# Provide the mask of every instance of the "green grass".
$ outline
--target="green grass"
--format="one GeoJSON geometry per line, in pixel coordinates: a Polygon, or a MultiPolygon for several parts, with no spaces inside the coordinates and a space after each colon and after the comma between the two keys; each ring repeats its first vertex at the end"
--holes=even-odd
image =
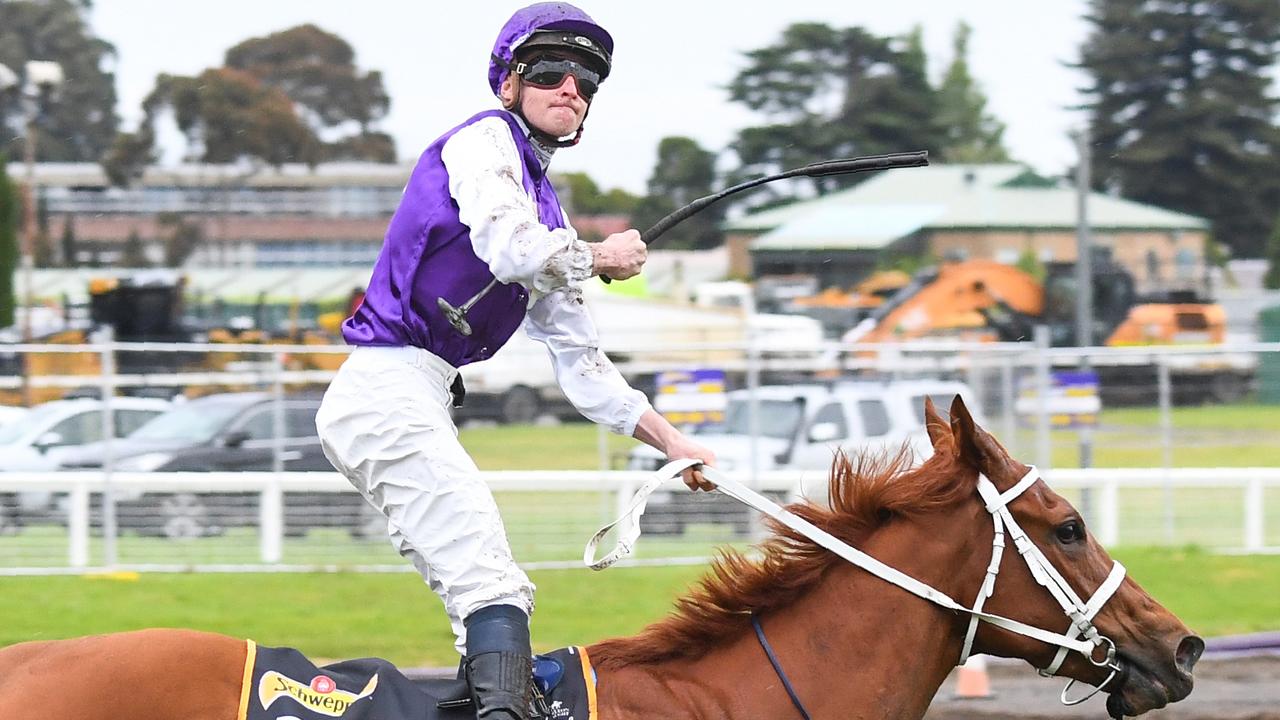
{"type": "MultiPolygon", "coordinates": [[[[415,574],[147,574],[134,581],[65,577],[0,578],[0,645],[34,639],[48,639],[148,627],[190,627],[253,638],[265,644],[297,647],[318,660],[378,655],[404,666],[445,666],[456,662],[450,633],[440,603],[415,574]]],[[[1115,552],[1135,579],[1193,629],[1207,636],[1280,629],[1280,556],[1221,556],[1190,548],[1173,549],[1129,549],[1115,552]]],[[[578,570],[532,572],[531,576],[539,588],[533,633],[539,651],[631,633],[662,617],[705,567],[687,567],[619,568],[602,573],[578,570]]]]}
{"type": "MultiPolygon", "coordinates": [[[[1174,408],[1171,415],[1173,434],[1172,460],[1175,467],[1225,467],[1280,466],[1280,405],[1242,404],[1174,408]]],[[[584,470],[600,468],[599,428],[587,423],[568,423],[558,426],[513,426],[465,427],[460,439],[483,470],[542,470],[557,469],[584,470]]],[[[1094,467],[1160,467],[1163,462],[1158,411],[1154,408],[1106,408],[1100,416],[1100,428],[1094,431],[1094,467]]],[[[1022,461],[1033,462],[1035,432],[1023,427],[1006,439],[999,418],[990,418],[986,427],[1009,446],[1022,461]]],[[[1074,431],[1054,431],[1051,437],[1054,467],[1079,467],[1078,436],[1074,431]]],[[[606,454],[613,467],[620,467],[621,459],[637,440],[606,434],[606,454]]]]}
{"type": "MultiPolygon", "coordinates": [[[[405,666],[453,664],[452,637],[438,600],[412,572],[388,574],[147,574],[132,582],[66,577],[0,578],[0,644],[155,626],[192,627],[254,638],[266,644],[294,646],[319,659],[376,655],[405,666]]],[[[1164,494],[1159,489],[1122,492],[1122,547],[1114,551],[1138,581],[1193,628],[1208,636],[1280,628],[1280,556],[1237,557],[1184,548],[1145,548],[1165,542],[1164,494]]],[[[620,568],[603,573],[576,570],[532,572],[539,589],[534,644],[541,650],[635,632],[661,615],[704,567],[620,568]]],[[[1280,406],[1238,405],[1174,409],[1175,466],[1280,466],[1280,406]]],[[[525,562],[579,558],[583,541],[613,515],[612,497],[599,492],[498,495],[516,557],[525,562]]],[[[600,435],[595,425],[573,423],[555,427],[480,427],[463,429],[462,438],[482,469],[598,469],[600,435]]],[[[1171,504],[1177,544],[1239,546],[1243,496],[1238,492],[1189,490],[1175,492],[1171,504]]],[[[1162,461],[1154,409],[1106,409],[1095,439],[1095,466],[1158,466],[1162,461]]],[[[258,562],[257,536],[251,529],[236,529],[222,537],[179,543],[127,535],[118,539],[121,562],[258,562]]],[[[285,541],[285,563],[405,565],[384,539],[354,540],[341,531],[328,530],[285,541]]],[[[54,527],[33,527],[0,543],[7,565],[65,565],[65,531],[54,527]]],[[[680,538],[645,536],[637,557],[706,556],[729,537],[718,527],[696,527],[680,538]]],[[[1280,546],[1280,488],[1267,490],[1266,544],[1280,546]]],[[[1055,466],[1068,468],[1076,462],[1074,433],[1054,432],[1055,466]]],[[[607,454],[614,463],[636,441],[607,434],[607,454]]],[[[1019,457],[1030,462],[1035,436],[1024,431],[1015,434],[1019,457]]]]}

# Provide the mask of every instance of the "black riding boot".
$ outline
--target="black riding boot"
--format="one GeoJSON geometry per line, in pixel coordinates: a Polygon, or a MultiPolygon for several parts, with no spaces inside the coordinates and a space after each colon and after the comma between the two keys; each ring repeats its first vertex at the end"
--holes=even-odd
{"type": "Polygon", "coordinates": [[[465,619],[467,652],[464,663],[473,703],[479,720],[528,720],[532,694],[532,668],[528,616],[520,609],[510,605],[495,605],[479,609],[465,619]]]}

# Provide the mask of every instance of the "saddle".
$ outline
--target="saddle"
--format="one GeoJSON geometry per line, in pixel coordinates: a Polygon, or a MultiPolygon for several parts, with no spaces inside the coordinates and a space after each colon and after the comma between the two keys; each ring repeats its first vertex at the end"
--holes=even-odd
{"type": "MultiPolygon", "coordinates": [[[[475,720],[466,679],[411,680],[386,660],[374,658],[355,659],[318,667],[295,649],[262,647],[250,640],[238,720],[330,720],[475,720]]],[[[570,647],[534,657],[534,704],[530,709],[533,720],[590,720],[595,716],[595,676],[584,648],[570,647]]]]}

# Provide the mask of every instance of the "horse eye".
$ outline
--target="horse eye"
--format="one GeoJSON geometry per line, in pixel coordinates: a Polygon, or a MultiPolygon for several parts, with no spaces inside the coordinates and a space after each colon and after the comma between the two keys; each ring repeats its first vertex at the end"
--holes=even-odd
{"type": "Polygon", "coordinates": [[[1082,541],[1085,537],[1085,530],[1083,525],[1080,521],[1072,519],[1058,526],[1055,531],[1056,537],[1059,542],[1063,544],[1070,544],[1082,541]]]}

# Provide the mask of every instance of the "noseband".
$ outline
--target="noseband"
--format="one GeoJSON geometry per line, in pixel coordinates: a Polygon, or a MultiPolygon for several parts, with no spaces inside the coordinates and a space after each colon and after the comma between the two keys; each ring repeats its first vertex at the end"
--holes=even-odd
{"type": "MultiPolygon", "coordinates": [[[[1112,670],[1104,682],[1082,697],[1068,701],[1067,694],[1076,681],[1070,680],[1059,698],[1064,705],[1077,705],[1103,690],[1121,670],[1114,641],[1100,634],[1091,621],[1121,585],[1126,569],[1117,560],[1108,576],[1087,602],[1082,600],[1018,524],[1007,506],[1042,477],[1033,465],[1015,486],[1002,493],[981,473],[978,479],[978,490],[994,523],[992,557],[973,607],[965,607],[946,594],[858,550],[708,465],[700,470],[723,493],[770,517],[851,563],[915,595],[947,609],[971,615],[958,664],[963,664],[970,655],[979,620],[1058,647],[1058,652],[1049,665],[1038,671],[1045,676],[1055,676],[1071,649],[1083,654],[1093,665],[1112,670]],[[1008,534],[1038,584],[1046,588],[1072,624],[1067,633],[1055,633],[981,610],[994,591],[1008,534]],[[1095,660],[1095,650],[1104,648],[1104,657],[1095,660]]],[[[700,463],[695,460],[677,460],[663,466],[635,493],[627,510],[618,520],[600,529],[587,543],[583,563],[595,570],[605,569],[631,553],[640,534],[639,522],[649,495],[666,481],[679,476],[682,471],[700,463]],[[615,548],[599,561],[593,559],[598,542],[616,526],[619,536],[615,548]]],[[[775,670],[785,679],[780,665],[774,662],[775,670]]]]}

